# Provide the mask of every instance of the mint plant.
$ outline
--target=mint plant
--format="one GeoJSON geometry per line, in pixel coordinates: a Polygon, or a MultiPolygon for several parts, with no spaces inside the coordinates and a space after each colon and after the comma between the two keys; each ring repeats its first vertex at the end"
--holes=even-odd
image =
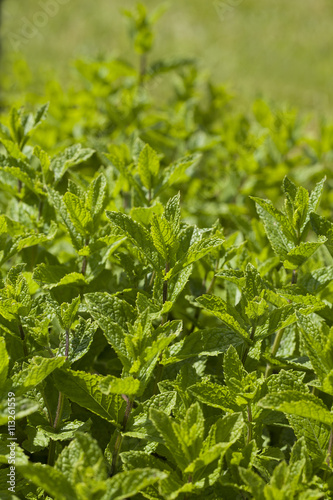
{"type": "Polygon", "coordinates": [[[331,499],[333,490],[332,265],[331,173],[326,164],[317,165],[328,149],[306,135],[294,113],[275,112],[263,101],[254,102],[252,116],[237,113],[226,90],[208,81],[200,88],[200,76],[194,61],[152,61],[154,18],[142,5],[129,16],[132,38],[140,60],[134,64],[118,60],[77,63],[86,81],[79,93],[53,91],[48,117],[46,104],[33,113],[14,106],[1,125],[0,192],[0,431],[0,497],[6,499],[96,500],[204,498],[211,499],[331,499]],[[176,76],[169,103],[154,102],[152,88],[146,83],[165,73],[176,76]]]}

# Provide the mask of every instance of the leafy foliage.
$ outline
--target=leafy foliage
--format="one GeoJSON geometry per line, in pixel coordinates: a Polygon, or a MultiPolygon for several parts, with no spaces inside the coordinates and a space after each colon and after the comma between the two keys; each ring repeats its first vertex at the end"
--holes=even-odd
{"type": "Polygon", "coordinates": [[[1,125],[0,190],[0,360],[0,498],[76,500],[208,498],[212,499],[331,499],[333,488],[333,314],[332,310],[333,242],[330,187],[333,175],[325,160],[333,146],[325,134],[317,141],[301,136],[294,116],[281,111],[275,115],[262,100],[255,103],[252,117],[237,115],[225,90],[210,82],[201,91],[196,63],[190,60],[149,62],[157,13],[149,14],[141,4],[134,12],[126,12],[140,69],[118,59],[77,63],[87,87],[74,95],[57,95],[48,120],[46,104],[30,114],[14,106],[1,125]],[[7,490],[9,393],[15,398],[16,495],[7,490]],[[169,105],[153,102],[154,84],[165,73],[174,73],[177,82],[169,105]],[[80,117],[70,113],[80,107],[80,117]],[[208,98],[203,106],[200,91],[208,98]]]}

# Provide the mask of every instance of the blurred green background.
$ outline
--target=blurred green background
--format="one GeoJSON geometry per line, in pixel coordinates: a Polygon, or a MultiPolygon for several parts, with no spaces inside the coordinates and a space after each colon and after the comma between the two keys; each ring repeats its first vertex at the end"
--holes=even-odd
{"type": "MultiPolygon", "coordinates": [[[[169,0],[167,10],[157,26],[156,43],[151,57],[196,56],[202,69],[210,72],[214,80],[226,84],[230,90],[239,94],[245,103],[258,96],[277,102],[299,107],[305,111],[324,113],[330,116],[333,102],[332,70],[333,66],[332,34],[333,30],[333,0],[169,0]]],[[[130,45],[121,9],[135,7],[135,0],[3,0],[3,23],[2,30],[4,55],[3,72],[11,61],[25,59],[32,70],[36,83],[48,78],[50,69],[65,83],[73,70],[72,61],[77,58],[115,55],[129,57],[130,45]]],[[[154,8],[163,3],[152,0],[146,0],[144,5],[154,8]]]]}

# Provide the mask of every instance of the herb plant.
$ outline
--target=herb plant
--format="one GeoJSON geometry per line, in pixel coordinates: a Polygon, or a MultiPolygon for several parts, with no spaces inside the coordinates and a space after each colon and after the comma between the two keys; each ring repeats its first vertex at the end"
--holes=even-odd
{"type": "Polygon", "coordinates": [[[151,16],[141,4],[135,12],[126,12],[138,57],[137,66],[118,60],[77,63],[86,81],[80,91],[66,96],[54,88],[49,103],[32,112],[14,106],[3,119],[0,131],[3,150],[0,159],[0,259],[2,276],[0,286],[0,461],[0,499],[94,500],[203,498],[212,499],[333,499],[333,311],[333,235],[330,156],[332,148],[329,125],[323,125],[316,138],[311,138],[294,111],[274,111],[263,101],[254,102],[252,115],[239,114],[226,90],[208,81],[202,86],[195,61],[149,61],[157,12],[151,16]],[[175,82],[169,104],[155,96],[168,73],[174,74],[175,82]],[[8,484],[11,453],[15,455],[15,488],[8,484]]]}

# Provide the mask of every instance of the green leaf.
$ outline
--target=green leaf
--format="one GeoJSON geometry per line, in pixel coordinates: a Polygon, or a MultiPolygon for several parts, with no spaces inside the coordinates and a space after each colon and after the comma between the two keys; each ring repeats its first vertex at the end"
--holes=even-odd
{"type": "Polygon", "coordinates": [[[72,221],[66,206],[63,199],[59,193],[55,190],[49,187],[47,189],[49,202],[53,205],[58,221],[64,223],[70,235],[73,245],[76,250],[80,250],[85,244],[85,239],[72,221]]]}
{"type": "Polygon", "coordinates": [[[293,430],[294,430],[295,434],[298,439],[303,438],[305,439],[306,446],[309,453],[313,458],[319,462],[320,466],[326,457],[330,433],[330,429],[328,425],[322,423],[305,417],[293,415],[288,415],[288,419],[293,430]]]}
{"type": "Polygon", "coordinates": [[[94,179],[90,186],[86,196],[86,205],[92,216],[94,218],[100,215],[103,211],[105,207],[105,203],[107,182],[105,176],[101,174],[95,179],[94,179]]]}
{"type": "MultiPolygon", "coordinates": [[[[34,413],[39,410],[39,403],[29,398],[20,397],[15,389],[15,421],[22,419],[34,413]]],[[[8,425],[8,404],[7,393],[6,397],[0,401],[0,426],[8,425]]]]}
{"type": "Polygon", "coordinates": [[[137,469],[118,473],[118,474],[108,480],[107,487],[107,493],[103,496],[101,500],[124,500],[135,495],[149,486],[154,484],[162,480],[167,477],[167,474],[157,469],[149,469],[139,468],[137,469]]]}
{"type": "Polygon", "coordinates": [[[267,500],[265,493],[264,495],[265,482],[260,476],[251,470],[243,468],[244,467],[239,467],[239,471],[241,478],[248,486],[252,495],[255,495],[256,500],[267,500]]]}
{"type": "Polygon", "coordinates": [[[324,184],[326,180],[325,176],[323,179],[316,184],[310,195],[309,202],[309,214],[316,211],[318,207],[323,190],[324,184]]]}
{"type": "MultiPolygon", "coordinates": [[[[93,340],[93,338],[98,326],[96,323],[92,323],[90,317],[87,321],[80,317],[78,323],[75,327],[74,332],[72,329],[69,333],[68,360],[72,363],[80,359],[88,352],[93,340]]],[[[59,346],[58,355],[65,355],[67,348],[66,343],[67,345],[66,333],[63,337],[63,343],[59,346]]]]}
{"type": "Polygon", "coordinates": [[[195,165],[200,159],[201,155],[197,153],[187,155],[173,163],[170,166],[163,169],[163,179],[161,184],[156,191],[158,192],[163,186],[170,186],[176,183],[179,183],[180,179],[183,179],[187,169],[190,167],[195,165]]]}
{"type": "Polygon", "coordinates": [[[216,237],[209,237],[199,241],[193,243],[184,257],[179,260],[173,268],[172,268],[166,278],[172,278],[182,270],[191,264],[199,260],[208,254],[214,249],[219,247],[223,244],[224,240],[220,238],[216,237]]]}
{"type": "Polygon", "coordinates": [[[133,207],[130,212],[130,217],[135,221],[143,225],[149,225],[155,213],[157,215],[162,215],[164,210],[163,206],[161,203],[157,202],[152,205],[148,207],[133,207]]]}
{"type": "Polygon", "coordinates": [[[92,217],[90,212],[86,206],[85,201],[81,199],[73,193],[68,192],[64,195],[63,199],[72,223],[75,228],[83,237],[88,238],[93,230],[93,222],[92,217]]]}
{"type": "Polygon", "coordinates": [[[294,203],[293,225],[299,233],[301,233],[308,221],[309,193],[306,189],[302,187],[298,187],[294,203]]]}
{"type": "Polygon", "coordinates": [[[306,351],[310,359],[312,365],[319,379],[323,381],[325,378],[333,368],[333,360],[332,358],[333,350],[332,346],[333,342],[333,332],[328,333],[326,325],[321,322],[315,321],[315,318],[311,316],[307,316],[297,313],[297,321],[300,328],[306,351]],[[327,344],[328,350],[326,347],[327,344]]]}
{"type": "Polygon", "coordinates": [[[311,213],[310,217],[310,221],[313,229],[315,233],[319,236],[321,235],[327,238],[325,244],[327,248],[331,255],[333,255],[333,223],[327,219],[315,213],[311,213]]]}
{"type": "Polygon", "coordinates": [[[267,203],[261,206],[260,199],[251,197],[256,203],[257,212],[264,225],[267,236],[274,251],[281,259],[285,259],[289,251],[294,248],[295,238],[292,227],[286,216],[281,213],[281,216],[277,214],[277,219],[268,211],[265,210],[266,206],[271,207],[273,206],[267,203]],[[285,221],[287,230],[284,230],[284,223],[285,221]]]}
{"type": "MultiPolygon", "coordinates": [[[[38,440],[38,432],[42,438],[40,439],[46,439],[48,444],[50,438],[54,441],[66,441],[74,439],[78,434],[80,432],[89,431],[91,426],[91,421],[89,418],[86,422],[82,422],[77,420],[73,421],[67,422],[56,429],[50,426],[38,426],[33,430],[37,431],[37,435],[35,435],[33,439],[33,443],[37,445],[36,440],[38,440]]],[[[43,444],[43,448],[45,447],[43,444]]]]}
{"type": "Polygon", "coordinates": [[[154,178],[158,175],[160,165],[158,156],[156,152],[146,143],[139,156],[138,161],[138,170],[141,181],[145,188],[149,190],[153,187],[154,183],[154,178]]]}
{"type": "Polygon", "coordinates": [[[172,420],[163,412],[159,411],[155,409],[150,409],[150,418],[156,428],[163,439],[165,445],[172,454],[176,463],[181,470],[184,470],[188,464],[188,461],[184,455],[184,450],[182,446],[182,442],[178,434],[175,430],[172,420]]]}
{"type": "Polygon", "coordinates": [[[320,237],[317,242],[303,242],[298,246],[288,252],[284,261],[283,264],[286,269],[295,269],[299,267],[304,264],[308,258],[312,256],[315,251],[324,243],[327,241],[326,237],[320,237]]]}
{"type": "Polygon", "coordinates": [[[114,394],[124,394],[128,396],[134,396],[139,392],[140,388],[140,381],[131,377],[126,377],[122,379],[117,378],[113,376],[109,375],[100,382],[99,386],[102,392],[107,395],[114,394]]]}
{"type": "Polygon", "coordinates": [[[333,416],[321,400],[313,395],[291,390],[290,390],[269,394],[260,401],[259,405],[263,407],[281,411],[285,413],[299,416],[311,419],[329,425],[333,425],[333,416]]]}
{"type": "Polygon", "coordinates": [[[245,288],[244,292],[248,300],[252,300],[256,297],[258,297],[263,289],[265,289],[265,286],[261,277],[259,273],[252,264],[248,264],[246,268],[244,276],[245,278],[245,285],[244,283],[245,288]]]}
{"type": "Polygon", "coordinates": [[[95,320],[100,321],[102,317],[108,319],[112,322],[117,324],[126,330],[127,326],[127,323],[133,323],[136,318],[135,309],[126,301],[114,295],[104,292],[85,293],[84,299],[88,309],[95,320]]]}
{"type": "Polygon", "coordinates": [[[211,312],[220,319],[230,328],[236,333],[240,335],[247,343],[251,343],[249,333],[245,330],[245,326],[242,319],[234,307],[227,303],[219,297],[212,295],[205,294],[201,296],[196,300],[204,307],[211,312]]]}
{"type": "Polygon", "coordinates": [[[61,316],[60,317],[62,325],[64,329],[68,330],[72,327],[71,326],[75,319],[78,310],[80,305],[80,297],[75,297],[70,304],[66,303],[62,303],[61,305],[60,312],[61,316]]]}
{"type": "Polygon", "coordinates": [[[227,333],[220,328],[209,328],[201,330],[197,330],[186,336],[184,340],[171,345],[163,357],[162,364],[165,365],[177,362],[197,356],[215,356],[226,351],[230,345],[234,345],[236,347],[243,344],[242,340],[232,333],[227,333]]]}
{"type": "Polygon", "coordinates": [[[286,196],[290,201],[292,203],[294,203],[297,193],[297,187],[286,175],[283,180],[282,187],[284,192],[286,196]]]}
{"type": "Polygon", "coordinates": [[[187,410],[184,420],[179,424],[173,420],[164,413],[153,408],[150,411],[150,418],[161,436],[165,445],[174,458],[179,468],[184,471],[189,464],[199,455],[202,443],[204,428],[204,421],[202,412],[198,403],[196,403],[187,410]]]}
{"type": "Polygon", "coordinates": [[[75,437],[67,447],[63,449],[56,462],[55,469],[61,472],[65,477],[75,488],[78,483],[84,483],[88,484],[92,482],[92,478],[95,481],[105,481],[107,478],[107,473],[106,466],[102,452],[96,440],[92,438],[89,434],[78,432],[75,437]]]}
{"type": "Polygon", "coordinates": [[[164,213],[164,216],[169,223],[171,224],[173,231],[175,235],[179,232],[180,228],[181,215],[180,202],[180,193],[179,193],[173,197],[167,202],[164,213]]]}
{"type": "Polygon", "coordinates": [[[50,226],[48,235],[42,234],[30,233],[32,234],[26,233],[13,238],[11,247],[8,249],[2,259],[3,263],[10,259],[17,253],[22,251],[23,249],[51,241],[53,240],[56,234],[57,230],[57,225],[52,221],[50,226]]]}
{"type": "Polygon", "coordinates": [[[51,496],[56,496],[57,500],[78,500],[74,489],[72,485],[60,471],[48,465],[39,463],[30,463],[27,465],[23,465],[17,466],[19,471],[27,480],[32,482],[37,486],[47,491],[51,496]]]}
{"type": "Polygon", "coordinates": [[[219,385],[209,381],[206,381],[195,384],[188,389],[190,393],[194,395],[199,401],[213,407],[222,409],[222,410],[230,412],[238,411],[240,407],[236,404],[234,395],[226,386],[219,385]]]}
{"type": "Polygon", "coordinates": [[[40,356],[34,356],[24,367],[23,369],[12,377],[13,385],[17,396],[21,395],[40,384],[44,379],[56,369],[61,367],[67,359],[64,357],[45,358],[40,356]]]}
{"type": "Polygon", "coordinates": [[[70,399],[81,406],[100,416],[102,418],[110,422],[118,423],[118,415],[122,405],[123,401],[120,396],[108,396],[103,393],[100,388],[100,384],[106,378],[81,371],[73,371],[69,369],[65,369],[55,371],[54,376],[55,383],[59,391],[63,393],[70,399]]]}
{"type": "Polygon", "coordinates": [[[258,340],[263,339],[267,337],[275,332],[292,324],[296,321],[295,306],[292,304],[288,304],[288,305],[274,309],[269,315],[268,319],[261,325],[256,328],[254,339],[258,340]]]}
{"type": "Polygon", "coordinates": [[[225,383],[230,389],[234,389],[234,383],[231,379],[235,379],[240,383],[247,375],[247,373],[243,366],[242,362],[240,360],[236,350],[233,346],[230,346],[228,350],[224,356],[223,363],[223,368],[225,383]]]}
{"type": "Polygon", "coordinates": [[[82,148],[81,144],[76,144],[78,145],[71,146],[60,153],[52,159],[50,168],[54,173],[55,182],[57,183],[64,175],[68,169],[78,165],[88,160],[94,154],[94,150],[86,148],[82,148]]]}
{"type": "Polygon", "coordinates": [[[49,103],[45,103],[47,104],[41,106],[37,111],[33,117],[32,123],[30,123],[28,127],[26,125],[25,129],[25,133],[29,132],[34,129],[38,126],[46,119],[49,106],[49,103]]]}
{"type": "Polygon", "coordinates": [[[184,472],[188,474],[196,474],[203,469],[204,469],[214,461],[218,459],[222,460],[225,454],[232,444],[233,443],[218,443],[213,446],[207,450],[201,452],[199,456],[186,468],[184,472]]]}
{"type": "Polygon", "coordinates": [[[126,215],[118,212],[111,212],[107,211],[106,213],[111,223],[121,230],[122,234],[126,236],[134,246],[139,249],[143,260],[147,259],[157,271],[160,271],[163,266],[160,258],[155,248],[153,240],[149,232],[140,224],[136,222],[126,215]]]}
{"type": "Polygon", "coordinates": [[[38,146],[35,146],[33,152],[34,156],[35,156],[39,159],[41,166],[43,175],[46,179],[50,168],[50,164],[51,162],[50,158],[47,153],[38,146]]]}
{"type": "Polygon", "coordinates": [[[298,281],[299,286],[305,288],[307,292],[311,294],[315,294],[319,292],[333,280],[333,266],[327,266],[302,275],[298,281]]]}
{"type": "Polygon", "coordinates": [[[269,214],[275,220],[275,224],[279,231],[282,232],[289,242],[296,243],[296,235],[293,227],[286,215],[274,207],[272,203],[268,200],[264,200],[256,197],[251,196],[251,198],[256,204],[258,213],[264,222],[268,238],[270,238],[269,234],[266,227],[266,220],[272,221],[270,219],[266,219],[266,214],[269,214]],[[258,209],[260,206],[263,210],[258,209]]]}
{"type": "Polygon", "coordinates": [[[194,266],[190,265],[178,273],[175,282],[171,283],[169,281],[168,294],[169,295],[168,300],[172,303],[174,303],[179,295],[185,287],[192,273],[193,267],[194,266]]]}
{"type": "Polygon", "coordinates": [[[45,194],[42,186],[39,180],[24,170],[23,165],[18,162],[14,163],[12,159],[5,162],[13,164],[9,166],[0,166],[0,170],[9,174],[23,183],[25,187],[29,189],[38,196],[44,196],[45,194]]]}
{"type": "Polygon", "coordinates": [[[174,252],[174,248],[178,243],[175,237],[173,229],[169,221],[162,217],[154,215],[151,222],[151,234],[155,247],[162,257],[165,262],[169,262],[170,259],[174,252]]]}

